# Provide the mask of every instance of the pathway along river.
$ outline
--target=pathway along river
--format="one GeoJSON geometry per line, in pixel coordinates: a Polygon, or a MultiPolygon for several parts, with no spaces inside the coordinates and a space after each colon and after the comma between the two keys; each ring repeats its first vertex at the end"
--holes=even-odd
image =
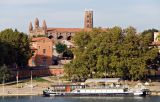
{"type": "Polygon", "coordinates": [[[20,97],[16,96],[18,97],[0,97],[0,102],[160,102],[160,96],[156,96],[142,97],[50,97],[34,96],[18,96],[20,97]]]}

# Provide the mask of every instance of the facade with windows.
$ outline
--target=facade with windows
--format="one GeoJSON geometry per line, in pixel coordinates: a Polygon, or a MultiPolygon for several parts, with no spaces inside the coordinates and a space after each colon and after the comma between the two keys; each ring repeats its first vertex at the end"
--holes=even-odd
{"type": "Polygon", "coordinates": [[[53,48],[53,42],[54,44],[53,40],[50,39],[46,37],[38,37],[36,38],[32,38],[31,45],[32,50],[34,55],[32,57],[29,61],[29,66],[47,66],[52,65],[52,60],[53,50],[52,46],[53,48]]]}

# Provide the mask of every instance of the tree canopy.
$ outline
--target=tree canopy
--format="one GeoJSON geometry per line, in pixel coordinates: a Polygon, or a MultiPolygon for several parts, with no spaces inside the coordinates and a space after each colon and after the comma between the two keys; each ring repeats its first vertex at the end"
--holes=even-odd
{"type": "Polygon", "coordinates": [[[3,80],[3,82],[7,80],[11,77],[11,71],[9,70],[8,69],[6,65],[2,65],[4,66],[0,66],[0,73],[1,71],[0,76],[0,84],[3,80]]]}
{"type": "Polygon", "coordinates": [[[83,79],[97,77],[95,78],[110,77],[119,77],[131,79],[135,80],[144,78],[146,71],[147,63],[146,65],[147,60],[152,60],[156,57],[158,53],[158,49],[152,46],[150,46],[150,37],[145,34],[138,34],[136,33],[136,29],[132,27],[129,27],[125,29],[121,29],[120,27],[114,27],[106,30],[100,29],[93,29],[92,31],[88,32],[83,31],[78,33],[74,36],[73,41],[76,47],[73,50],[73,54],[74,52],[75,59],[71,61],[72,62],[66,65],[65,64],[65,69],[66,75],[70,79],[74,77],[77,79],[83,79]]]}
{"type": "Polygon", "coordinates": [[[62,43],[58,42],[56,45],[56,49],[57,53],[62,54],[61,58],[62,57],[63,57],[71,59],[74,57],[72,51],[71,52],[70,48],[66,47],[68,46],[62,43]]]}
{"type": "Polygon", "coordinates": [[[8,66],[16,64],[19,66],[26,66],[28,63],[28,61],[32,54],[31,52],[30,45],[30,41],[27,35],[23,33],[16,30],[8,29],[6,29],[0,32],[0,47],[1,51],[0,56],[0,65],[3,65],[4,64],[8,66]]]}
{"type": "Polygon", "coordinates": [[[67,47],[66,45],[59,42],[56,44],[56,49],[57,53],[62,54],[60,53],[66,52],[64,51],[68,48],[67,47]]]}

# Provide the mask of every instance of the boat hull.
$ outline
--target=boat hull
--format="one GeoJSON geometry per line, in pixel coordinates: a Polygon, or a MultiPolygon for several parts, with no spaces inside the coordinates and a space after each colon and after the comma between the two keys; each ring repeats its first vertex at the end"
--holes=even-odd
{"type": "MultiPolygon", "coordinates": [[[[86,97],[91,96],[89,97],[99,96],[103,97],[108,96],[119,96],[117,97],[122,96],[135,96],[134,93],[129,93],[131,92],[125,93],[74,93],[60,92],[51,92],[43,91],[43,95],[46,96],[51,97],[49,96],[60,97],[86,97]]],[[[135,95],[138,96],[146,96],[146,95],[144,92],[143,94],[135,95]]]]}

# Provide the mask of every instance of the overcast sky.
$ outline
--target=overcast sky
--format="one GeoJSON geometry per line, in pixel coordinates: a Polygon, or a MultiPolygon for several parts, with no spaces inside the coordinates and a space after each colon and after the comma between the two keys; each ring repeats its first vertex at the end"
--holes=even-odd
{"type": "Polygon", "coordinates": [[[108,27],[119,26],[123,28],[125,28],[129,26],[131,26],[135,27],[138,31],[142,31],[146,29],[153,28],[159,29],[160,31],[160,0],[0,0],[0,30],[2,30],[6,28],[16,28],[20,31],[22,31],[26,33],[28,32],[28,26],[30,21],[34,22],[35,18],[38,17],[40,21],[40,26],[41,24],[43,19],[45,19],[48,27],[72,27],[74,28],[79,27],[83,28],[83,22],[84,10],[87,9],[92,9],[94,12],[94,26],[97,27],[108,27]]]}

